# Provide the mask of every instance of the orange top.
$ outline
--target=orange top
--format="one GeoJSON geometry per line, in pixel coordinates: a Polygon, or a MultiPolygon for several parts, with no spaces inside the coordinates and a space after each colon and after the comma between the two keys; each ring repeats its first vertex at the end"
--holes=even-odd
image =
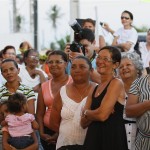
{"type": "MultiPolygon", "coordinates": [[[[54,98],[54,96],[53,96],[51,88],[52,88],[51,85],[51,83],[52,79],[51,79],[47,81],[42,84],[42,93],[44,101],[44,103],[47,108],[45,112],[43,122],[44,120],[44,126],[48,127],[49,129],[49,123],[50,115],[51,111],[54,98]]],[[[70,75],[66,84],[70,84],[68,83],[72,82],[72,79],[70,75]]]]}

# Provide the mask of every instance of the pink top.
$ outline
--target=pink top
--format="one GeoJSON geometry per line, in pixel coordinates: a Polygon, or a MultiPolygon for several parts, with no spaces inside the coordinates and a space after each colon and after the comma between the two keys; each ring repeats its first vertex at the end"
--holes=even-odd
{"type": "Polygon", "coordinates": [[[5,120],[8,124],[8,128],[9,134],[13,137],[23,136],[26,135],[30,135],[33,131],[31,123],[34,119],[35,121],[35,119],[34,115],[27,113],[25,113],[25,114],[21,116],[17,116],[12,114],[7,115],[5,119],[5,120]]]}
{"type": "MultiPolygon", "coordinates": [[[[53,99],[54,101],[54,96],[53,96],[51,88],[52,88],[51,85],[51,83],[52,79],[51,79],[47,81],[42,84],[42,93],[44,101],[44,103],[47,108],[45,112],[43,122],[44,120],[44,126],[48,127],[49,129],[49,123],[50,115],[52,107],[53,99]]],[[[72,82],[72,79],[70,75],[66,84],[70,84],[68,83],[72,82]]]]}

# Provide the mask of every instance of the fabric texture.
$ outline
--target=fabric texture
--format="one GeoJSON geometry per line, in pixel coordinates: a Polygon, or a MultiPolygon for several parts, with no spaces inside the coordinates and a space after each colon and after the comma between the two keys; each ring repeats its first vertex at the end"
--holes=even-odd
{"type": "Polygon", "coordinates": [[[57,149],[63,146],[70,145],[83,145],[86,134],[87,129],[83,129],[80,125],[80,119],[79,119],[81,114],[81,110],[83,106],[84,106],[86,101],[86,97],[79,103],[76,102],[68,97],[66,91],[66,86],[63,86],[60,91],[60,94],[62,99],[62,103],[61,118],[62,118],[61,121],[59,131],[59,135],[57,140],[56,149],[57,149]]]}

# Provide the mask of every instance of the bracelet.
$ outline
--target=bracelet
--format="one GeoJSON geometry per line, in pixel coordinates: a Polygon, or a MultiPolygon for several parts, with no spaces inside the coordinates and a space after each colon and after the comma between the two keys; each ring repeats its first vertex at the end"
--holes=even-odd
{"type": "Polygon", "coordinates": [[[84,113],[85,116],[87,116],[87,111],[89,110],[85,110],[84,113]]]}

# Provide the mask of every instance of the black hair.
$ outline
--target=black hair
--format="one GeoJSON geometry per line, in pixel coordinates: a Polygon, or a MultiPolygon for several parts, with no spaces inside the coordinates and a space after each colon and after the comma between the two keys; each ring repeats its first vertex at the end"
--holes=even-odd
{"type": "Polygon", "coordinates": [[[92,44],[94,42],[95,38],[95,36],[92,30],[90,29],[84,28],[86,29],[82,29],[80,33],[80,40],[79,41],[83,40],[84,39],[85,39],[91,42],[92,44]]]}
{"type": "Polygon", "coordinates": [[[34,49],[29,49],[25,51],[23,57],[24,61],[26,57],[27,58],[28,57],[30,53],[35,52],[39,53],[34,49]]]}
{"type": "MultiPolygon", "coordinates": [[[[1,64],[1,65],[8,62],[13,62],[14,66],[18,69],[18,65],[16,61],[12,59],[4,59],[1,64]]],[[[1,70],[2,72],[2,68],[1,66],[1,70]]]]}
{"type": "Polygon", "coordinates": [[[91,71],[92,67],[91,61],[86,57],[81,55],[76,57],[75,56],[74,60],[77,59],[81,59],[85,60],[88,65],[89,65],[89,68],[91,71]]]}
{"type": "Polygon", "coordinates": [[[130,11],[124,10],[122,13],[122,14],[125,13],[129,14],[131,20],[133,20],[133,15],[130,11]]]}
{"type": "Polygon", "coordinates": [[[50,56],[55,55],[60,55],[65,62],[68,62],[68,58],[66,53],[60,50],[56,50],[52,51],[50,54],[49,52],[48,58],[48,60],[50,56]]]}
{"type": "Polygon", "coordinates": [[[95,21],[93,19],[90,18],[84,19],[82,24],[82,28],[86,22],[87,22],[91,23],[95,28],[95,21]]]}
{"type": "Polygon", "coordinates": [[[121,54],[120,49],[114,46],[104,46],[103,49],[102,47],[98,53],[103,50],[108,50],[112,55],[113,64],[114,63],[119,62],[120,65],[121,59],[121,54]]]}
{"type": "Polygon", "coordinates": [[[10,45],[6,46],[3,50],[3,54],[5,54],[6,53],[8,49],[14,49],[14,51],[16,51],[14,46],[10,45]]]}
{"type": "Polygon", "coordinates": [[[13,113],[17,113],[21,112],[24,105],[25,103],[26,105],[27,100],[25,96],[21,93],[16,93],[14,94],[9,96],[7,103],[7,106],[8,112],[13,113]]]}

